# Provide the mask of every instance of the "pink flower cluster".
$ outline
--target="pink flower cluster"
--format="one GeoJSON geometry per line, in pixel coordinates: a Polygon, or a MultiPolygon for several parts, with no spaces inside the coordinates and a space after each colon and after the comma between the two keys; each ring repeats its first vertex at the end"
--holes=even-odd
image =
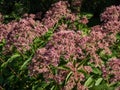
{"type": "MultiPolygon", "coordinates": [[[[89,74],[91,71],[92,73],[92,68],[89,66],[83,66],[83,65],[78,67],[79,64],[77,62],[74,66],[73,61],[69,61],[66,66],[69,67],[72,72],[72,74],[70,78],[66,84],[63,90],[70,90],[74,88],[76,86],[77,86],[77,90],[88,90],[88,88],[84,86],[79,82],[84,81],[85,81],[85,77],[83,73],[77,71],[81,69],[83,70],[89,74]]],[[[67,74],[68,74],[68,73],[67,72],[67,74]]]]}
{"type": "MultiPolygon", "coordinates": [[[[69,54],[74,54],[75,52],[76,51],[71,51],[69,49],[72,48],[70,49],[75,49],[75,46],[70,46],[68,45],[68,48],[66,48],[64,47],[68,44],[70,44],[72,40],[67,40],[69,38],[70,39],[74,36],[69,36],[69,33],[67,33],[69,37],[65,37],[64,34],[62,35],[63,39],[66,38],[68,38],[66,39],[62,41],[59,41],[62,39],[55,38],[57,39],[57,43],[56,41],[52,41],[52,39],[49,44],[50,44],[50,46],[48,45],[44,48],[38,49],[37,52],[32,60],[32,62],[30,66],[29,65],[30,74],[31,76],[35,76],[40,73],[43,73],[44,77],[46,81],[49,81],[49,79],[53,79],[54,80],[59,84],[61,84],[65,79],[67,75],[71,72],[72,72],[72,74],[69,80],[66,84],[64,88],[63,86],[63,90],[67,90],[71,89],[76,85],[78,86],[76,87],[82,90],[86,90],[88,89],[84,87],[84,86],[80,84],[80,81],[84,81],[85,79],[84,75],[82,75],[84,74],[77,71],[81,69],[83,69],[86,73],[90,74],[88,73],[92,72],[92,68],[89,66],[77,66],[80,64],[76,63],[74,66],[73,62],[75,58],[71,57],[71,60],[69,54]],[[52,66],[57,67],[59,63],[60,55],[60,51],[62,55],[63,50],[65,52],[66,50],[69,50],[69,52],[68,53],[67,51],[65,56],[67,56],[66,58],[68,62],[65,66],[69,68],[71,70],[67,70],[58,68],[57,74],[54,75],[50,69],[50,65],[54,65],[52,66]],[[69,41],[70,42],[66,44],[65,40],[69,41]],[[54,44],[52,48],[51,43],[54,44]],[[59,43],[59,42],[63,42],[64,43],[59,43]],[[61,45],[61,49],[59,48],[58,47],[60,47],[61,45]],[[57,47],[55,47],[56,45],[57,47]]],[[[66,32],[73,32],[71,31],[63,31],[66,32]]],[[[61,30],[60,32],[58,32],[60,35],[61,30]]],[[[70,33],[71,35],[73,34],[71,33],[70,33]]]]}
{"type": "Polygon", "coordinates": [[[109,76],[109,82],[111,83],[112,82],[116,82],[120,81],[120,59],[112,58],[114,59],[112,59],[108,61],[106,66],[102,68],[103,73],[103,77],[106,78],[109,76]]]}
{"type": "Polygon", "coordinates": [[[52,5],[52,8],[46,12],[45,16],[42,20],[43,24],[48,28],[52,28],[61,18],[65,17],[67,19],[65,20],[70,20],[72,22],[76,20],[77,18],[78,20],[77,14],[76,16],[73,12],[72,14],[71,11],[67,8],[70,6],[68,2],[66,1],[60,1],[52,5]]]}
{"type": "Polygon", "coordinates": [[[8,50],[11,46],[12,45],[16,47],[19,51],[23,52],[30,49],[30,44],[32,44],[32,43],[36,36],[37,37],[38,37],[44,34],[48,31],[48,28],[38,21],[36,21],[34,20],[35,16],[35,15],[32,14],[28,15],[30,16],[26,15],[26,18],[24,14],[24,18],[20,19],[21,20],[17,22],[15,21],[16,22],[11,22],[11,29],[7,36],[6,40],[7,40],[6,48],[8,48],[8,50]]]}
{"type": "Polygon", "coordinates": [[[114,33],[119,32],[120,28],[120,6],[113,6],[106,8],[106,11],[101,14],[101,21],[105,22],[102,27],[106,32],[113,32],[114,33]]]}
{"type": "MultiPolygon", "coordinates": [[[[36,71],[40,73],[41,71],[41,67],[40,70],[38,68],[37,70],[35,69],[36,65],[36,63],[42,62],[41,61],[41,59],[43,63],[47,65],[50,65],[51,64],[55,66],[58,66],[60,57],[61,56],[63,55],[65,59],[69,59],[71,57],[75,58],[73,59],[79,58],[79,57],[82,53],[82,51],[80,47],[78,46],[77,45],[78,41],[81,41],[77,39],[81,39],[80,38],[79,34],[73,31],[60,31],[55,33],[53,34],[55,35],[53,35],[51,40],[48,43],[45,48],[38,49],[36,54],[32,61],[33,62],[37,62],[32,64],[35,64],[35,65],[32,65],[32,70],[31,68],[32,73],[30,74],[36,74],[32,71],[35,71],[36,70],[36,71]]],[[[38,66],[42,64],[41,63],[39,64],[38,65],[38,66]]]]}
{"type": "Polygon", "coordinates": [[[110,54],[112,53],[110,49],[108,48],[111,46],[116,42],[116,34],[120,32],[120,23],[119,19],[120,15],[117,14],[117,15],[116,19],[115,16],[113,19],[113,15],[116,14],[113,12],[115,8],[116,13],[118,13],[120,14],[119,11],[120,13],[120,6],[110,6],[112,7],[108,7],[105,12],[104,11],[101,15],[101,20],[105,20],[104,21],[101,25],[97,25],[92,27],[91,30],[89,38],[88,43],[85,48],[88,53],[90,53],[91,57],[93,57],[91,61],[95,62],[97,64],[95,65],[100,65],[102,60],[101,60],[99,55],[96,52],[100,49],[102,49],[105,54],[110,54]]]}
{"type": "Polygon", "coordinates": [[[4,36],[5,38],[8,33],[6,30],[7,29],[6,25],[2,24],[0,24],[0,43],[4,38],[4,36]]]}
{"type": "MultiPolygon", "coordinates": [[[[73,66],[73,61],[76,60],[83,60],[88,56],[90,55],[90,61],[95,63],[96,66],[101,66],[102,64],[102,60],[97,51],[101,50],[105,54],[110,54],[112,53],[109,47],[113,45],[116,40],[116,34],[120,32],[120,6],[111,6],[106,9],[106,11],[101,14],[101,21],[103,21],[102,25],[97,25],[92,27],[90,32],[88,36],[84,36],[82,35],[82,31],[76,31],[69,29],[68,30],[67,24],[63,24],[56,29],[53,35],[45,47],[37,50],[29,66],[30,76],[38,75],[38,74],[42,73],[47,81],[50,79],[54,80],[59,84],[64,81],[67,75],[71,72],[72,72],[72,74],[69,80],[63,89],[64,90],[68,90],[72,89],[75,85],[77,86],[78,90],[86,90],[86,88],[85,87],[81,85],[80,81],[84,81],[85,77],[82,73],[78,72],[79,69],[82,69],[89,74],[92,72],[92,68],[89,66],[84,66],[78,67],[78,64],[74,65],[73,66]],[[68,70],[58,69],[58,73],[54,75],[51,71],[50,66],[58,67],[60,63],[60,57],[64,57],[64,59],[69,62],[65,65],[65,66],[69,68],[71,70],[68,70]]],[[[20,20],[21,21],[13,21],[5,25],[6,24],[0,24],[0,41],[1,43],[2,39],[6,39],[7,43],[5,47],[7,51],[8,50],[9,50],[11,46],[13,46],[17,48],[20,52],[24,52],[30,49],[30,46],[35,38],[45,34],[50,28],[54,27],[55,24],[63,17],[65,17],[65,20],[69,20],[73,23],[78,17],[68,9],[69,4],[65,1],[60,1],[54,4],[53,4],[51,9],[47,11],[44,17],[41,21],[35,20],[35,18],[37,18],[41,19],[41,13],[36,14],[36,15],[32,14],[28,15],[29,14],[25,14],[20,20]]],[[[120,73],[120,67],[120,60],[118,59],[115,59],[108,61],[107,65],[103,68],[103,76],[110,74],[114,75],[115,76],[111,79],[112,83],[114,81],[119,81],[120,79],[119,75],[120,73]],[[107,68],[109,69],[105,69],[105,67],[107,68]]],[[[83,17],[80,21],[80,23],[86,24],[88,21],[86,17],[83,17]]]]}
{"type": "Polygon", "coordinates": [[[113,21],[120,20],[120,6],[110,6],[112,7],[107,7],[105,11],[105,13],[104,11],[101,15],[101,21],[107,22],[108,21],[113,21]]]}
{"type": "MultiPolygon", "coordinates": [[[[119,18],[114,20],[107,20],[107,18],[105,19],[101,19],[105,21],[105,22],[100,25],[97,25],[91,28],[91,31],[89,35],[87,36],[82,36],[82,32],[80,31],[74,32],[76,31],[70,30],[68,29],[67,25],[63,24],[59,27],[53,35],[51,39],[44,48],[38,49],[34,57],[33,58],[31,63],[29,67],[30,73],[30,75],[36,75],[40,73],[43,73],[44,77],[48,80],[50,78],[54,80],[59,83],[65,80],[66,75],[71,71],[67,70],[58,70],[59,73],[57,75],[53,75],[50,70],[50,67],[48,66],[52,65],[56,67],[59,65],[60,61],[60,57],[63,56],[65,60],[68,60],[72,58],[72,60],[81,59],[79,60],[85,59],[89,54],[90,56],[91,62],[94,62],[96,66],[101,66],[102,64],[102,60],[97,52],[99,50],[103,50],[101,51],[105,54],[111,54],[110,46],[112,46],[116,40],[116,35],[120,30],[120,25],[119,18]],[[85,49],[86,53],[82,51],[84,51],[85,49]]],[[[85,87],[82,87],[82,86],[83,85],[79,85],[81,83],[75,83],[75,81],[79,80],[84,81],[84,76],[83,74],[78,72],[76,67],[72,65],[73,64],[69,61],[65,66],[69,67],[71,69],[72,73],[72,75],[70,79],[64,88],[66,89],[64,90],[68,90],[72,88],[76,85],[78,84],[79,86],[78,85],[79,90],[81,86],[82,88],[81,90],[85,90],[85,87]]],[[[90,66],[84,66],[80,68],[84,69],[84,70],[89,73],[93,71],[92,70],[90,66]]],[[[100,15],[102,15],[101,18],[103,18],[104,14],[106,14],[107,10],[100,15]]],[[[120,8],[120,6],[113,6],[108,8],[112,8],[115,7],[120,8]]],[[[109,14],[108,17],[110,17],[109,14]]],[[[113,73],[114,74],[116,75],[117,74],[113,73]]],[[[118,76],[116,76],[118,78],[119,80],[118,76]]],[[[118,10],[119,12],[119,9],[118,10]]]]}
{"type": "Polygon", "coordinates": [[[23,17],[18,21],[13,21],[7,24],[8,25],[0,24],[1,29],[0,27],[0,42],[2,39],[6,39],[7,43],[5,47],[7,51],[11,51],[9,50],[11,46],[12,46],[16,47],[18,51],[23,52],[28,51],[26,50],[30,50],[30,46],[35,38],[45,34],[48,30],[49,29],[53,27],[63,16],[70,20],[74,21],[76,18],[76,16],[69,11],[67,7],[70,5],[65,1],[60,1],[58,2],[54,4],[53,4],[51,9],[47,11],[44,17],[41,21],[35,19],[41,18],[41,12],[37,13],[36,15],[32,14],[28,15],[28,14],[23,15],[23,17]]]}
{"type": "Polygon", "coordinates": [[[50,28],[54,26],[63,16],[65,16],[71,12],[68,10],[68,5],[69,5],[67,1],[60,1],[52,5],[52,8],[46,12],[46,14],[43,20],[42,21],[44,25],[48,28],[50,28]]]}

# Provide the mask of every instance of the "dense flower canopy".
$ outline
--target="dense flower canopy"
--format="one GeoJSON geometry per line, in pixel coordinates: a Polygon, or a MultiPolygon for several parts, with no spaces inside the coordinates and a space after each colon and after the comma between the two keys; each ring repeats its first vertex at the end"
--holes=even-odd
{"type": "MultiPolygon", "coordinates": [[[[62,56],[67,60],[68,60],[72,57],[73,60],[79,59],[83,59],[87,57],[87,55],[89,55],[91,56],[90,60],[91,64],[92,62],[95,63],[96,66],[101,66],[103,62],[98,53],[95,53],[99,50],[103,50],[101,51],[107,54],[111,55],[112,53],[110,49],[110,48],[116,41],[116,34],[119,33],[120,27],[119,16],[113,18],[111,14],[115,14],[112,12],[109,14],[106,13],[111,12],[108,10],[112,10],[116,8],[116,13],[118,16],[119,12],[119,6],[112,6],[108,8],[107,7],[106,11],[101,14],[101,18],[102,22],[104,19],[104,22],[100,25],[93,26],[89,35],[83,37],[81,32],[80,31],[76,32],[72,30],[67,29],[67,26],[63,25],[63,28],[60,27],[53,35],[51,39],[45,47],[45,48],[38,49],[36,55],[33,57],[32,62],[29,68],[31,73],[29,74],[34,75],[35,75],[39,73],[45,73],[45,75],[48,74],[44,77],[47,78],[45,79],[52,78],[58,82],[59,82],[65,79],[66,78],[61,76],[64,72],[64,76],[65,76],[70,72],[66,70],[65,71],[63,70],[61,74],[61,69],[57,77],[51,74],[48,67],[50,66],[48,65],[58,66],[60,61],[60,56],[62,56]],[[83,52],[85,49],[87,53],[83,52]],[[58,78],[60,79],[57,79],[58,78]]],[[[74,74],[73,75],[68,83],[68,85],[64,86],[68,88],[64,90],[73,88],[75,84],[75,82],[74,82],[76,78],[78,79],[74,74]],[[75,79],[72,79],[73,78],[75,79]]],[[[83,67],[86,68],[89,73],[93,71],[92,70],[91,67],[87,66],[83,67]]],[[[84,74],[82,77],[82,74],[78,73],[79,78],[81,77],[81,81],[84,80],[84,74]]],[[[72,66],[72,63],[69,63],[65,66],[67,66],[70,68],[76,68],[72,66]]],[[[119,81],[119,79],[116,73],[111,71],[115,76],[114,78],[118,78],[119,81]]],[[[83,86],[81,90],[85,90],[85,86],[84,88],[83,86]]],[[[73,71],[76,72],[77,74],[77,71],[73,71]]],[[[113,67],[112,65],[111,68],[113,67]]],[[[112,61],[108,61],[110,62],[112,61]]],[[[111,63],[107,63],[109,64],[111,63]]],[[[118,61],[119,63],[119,60],[118,61]]]]}
{"type": "MultiPolygon", "coordinates": [[[[93,67],[102,69],[100,70],[102,79],[112,83],[120,81],[120,61],[119,56],[117,56],[113,55],[112,48],[119,40],[117,40],[117,35],[120,34],[120,6],[113,6],[107,7],[105,11],[100,15],[101,23],[100,25],[95,25],[90,28],[90,32],[85,35],[84,36],[84,31],[80,28],[83,26],[88,26],[86,25],[89,21],[86,16],[81,16],[81,17],[75,13],[71,12],[69,3],[66,1],[60,1],[51,5],[51,7],[44,15],[42,19],[41,14],[42,16],[41,12],[40,12],[36,14],[25,14],[19,19],[21,20],[16,20],[12,21],[7,24],[3,24],[3,18],[1,14],[0,15],[0,42],[5,39],[6,43],[3,50],[8,51],[4,55],[9,55],[12,50],[11,47],[15,47],[18,52],[16,53],[20,52],[20,54],[24,54],[27,51],[31,50],[31,46],[36,38],[40,38],[50,31],[52,32],[52,35],[48,37],[50,38],[48,40],[43,47],[38,47],[35,51],[33,50],[32,54],[34,54],[31,58],[30,56],[31,61],[27,68],[29,71],[29,76],[31,76],[43,75],[44,81],[49,82],[53,81],[59,85],[64,85],[61,90],[70,90],[74,88],[76,86],[78,90],[88,90],[88,87],[84,86],[83,84],[90,74],[93,75],[96,71],[92,69],[95,68],[93,67]],[[104,58],[103,60],[102,55],[110,56],[111,57],[104,58]],[[60,65],[62,61],[63,65],[60,65]],[[69,77],[69,80],[65,80],[68,79],[69,77]]],[[[82,1],[83,0],[79,0],[77,3],[78,0],[76,0],[76,2],[72,4],[74,5],[79,5],[82,1]]],[[[9,64],[14,58],[13,56],[11,60],[5,63],[9,64]]],[[[23,55],[24,59],[26,59],[27,58],[23,55]]],[[[0,55],[0,59],[2,60],[1,57],[0,55]]],[[[27,63],[25,61],[25,63],[23,65],[27,63]]],[[[1,56],[1,51],[0,54],[1,56]]]]}

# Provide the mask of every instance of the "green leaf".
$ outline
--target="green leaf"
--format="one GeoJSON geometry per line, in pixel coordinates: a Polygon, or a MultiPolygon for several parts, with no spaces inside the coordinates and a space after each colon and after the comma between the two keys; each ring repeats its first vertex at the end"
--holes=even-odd
{"type": "Polygon", "coordinates": [[[51,72],[52,70],[52,74],[55,74],[53,75],[57,74],[57,67],[53,66],[54,65],[49,65],[51,72]]]}
{"type": "Polygon", "coordinates": [[[4,78],[1,73],[0,78],[0,83],[1,85],[4,81],[4,78]]]}
{"type": "Polygon", "coordinates": [[[16,53],[17,54],[12,55],[8,60],[1,65],[1,67],[5,67],[4,68],[10,63],[17,58],[20,57],[20,54],[16,53]]]}
{"type": "Polygon", "coordinates": [[[107,84],[103,84],[89,88],[89,90],[115,90],[115,87],[108,87],[107,84]]]}
{"type": "Polygon", "coordinates": [[[7,78],[7,79],[9,82],[13,82],[14,80],[15,75],[12,75],[7,78]]]}
{"type": "Polygon", "coordinates": [[[50,83],[42,82],[41,83],[41,88],[45,89],[50,83]]]}
{"type": "Polygon", "coordinates": [[[73,73],[71,71],[67,76],[65,80],[65,84],[66,84],[73,73]]]}
{"type": "Polygon", "coordinates": [[[84,59],[86,60],[82,60],[78,65],[77,68],[78,68],[82,65],[84,65],[87,61],[87,59],[84,59]]]}
{"type": "Polygon", "coordinates": [[[60,62],[58,66],[62,66],[66,64],[68,61],[63,58],[65,57],[61,56],[60,58],[60,62]]]}
{"type": "Polygon", "coordinates": [[[89,87],[90,87],[90,86],[94,81],[92,77],[92,76],[88,78],[84,85],[84,86],[89,87]]]}
{"type": "Polygon", "coordinates": [[[100,85],[101,81],[102,83],[103,78],[99,78],[96,82],[95,84],[96,86],[100,85]]]}
{"type": "Polygon", "coordinates": [[[32,58],[33,54],[32,56],[28,58],[29,59],[25,61],[21,67],[20,70],[25,70],[23,69],[27,68],[27,66],[32,58]]]}
{"type": "Polygon", "coordinates": [[[84,16],[88,17],[86,18],[89,19],[93,17],[93,14],[89,13],[84,16]]]}
{"type": "Polygon", "coordinates": [[[120,33],[117,33],[116,36],[117,39],[120,40],[120,33]]]}
{"type": "Polygon", "coordinates": [[[3,43],[0,42],[0,46],[3,46],[3,43]]]}
{"type": "Polygon", "coordinates": [[[41,87],[38,87],[37,90],[45,90],[41,87]]]}
{"type": "Polygon", "coordinates": [[[101,70],[97,69],[99,68],[93,67],[92,70],[93,73],[101,75],[102,74],[101,70]]]}
{"type": "Polygon", "coordinates": [[[85,75],[87,75],[87,72],[83,69],[79,69],[78,72],[80,72],[84,74],[85,75]]]}
{"type": "Polygon", "coordinates": [[[58,69],[67,70],[72,70],[70,68],[64,65],[63,66],[59,66],[58,69]]]}
{"type": "Polygon", "coordinates": [[[55,90],[55,86],[54,84],[50,90],[55,90]]]}
{"type": "Polygon", "coordinates": [[[32,90],[35,90],[36,86],[37,85],[33,85],[32,88],[32,90]]]}

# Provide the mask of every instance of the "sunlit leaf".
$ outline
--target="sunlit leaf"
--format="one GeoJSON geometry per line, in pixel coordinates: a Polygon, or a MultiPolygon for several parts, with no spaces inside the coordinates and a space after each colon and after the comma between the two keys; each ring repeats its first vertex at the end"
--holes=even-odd
{"type": "Polygon", "coordinates": [[[65,84],[66,84],[73,73],[71,71],[67,76],[65,80],[65,84]]]}
{"type": "Polygon", "coordinates": [[[99,78],[95,83],[96,87],[97,86],[102,82],[103,78],[99,78]]]}
{"type": "Polygon", "coordinates": [[[99,68],[93,67],[92,70],[93,73],[101,75],[102,74],[101,70],[97,69],[99,68]]]}
{"type": "Polygon", "coordinates": [[[85,83],[84,86],[89,87],[94,81],[92,77],[89,77],[85,83]]]}

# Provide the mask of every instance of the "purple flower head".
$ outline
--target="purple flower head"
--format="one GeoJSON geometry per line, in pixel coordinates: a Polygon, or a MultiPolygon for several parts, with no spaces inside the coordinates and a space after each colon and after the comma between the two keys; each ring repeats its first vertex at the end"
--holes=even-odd
{"type": "Polygon", "coordinates": [[[42,20],[43,24],[47,26],[47,28],[50,28],[54,26],[59,20],[60,19],[64,16],[68,14],[70,12],[67,8],[68,6],[68,2],[64,1],[60,1],[52,5],[52,8],[46,12],[45,16],[42,20]]]}
{"type": "Polygon", "coordinates": [[[32,43],[35,38],[40,36],[44,34],[48,31],[47,27],[43,25],[38,21],[35,21],[33,18],[36,16],[33,14],[28,15],[30,16],[26,15],[26,18],[24,15],[24,18],[20,19],[20,21],[11,22],[9,25],[11,28],[9,29],[11,29],[6,38],[7,39],[7,43],[6,47],[11,47],[9,46],[13,45],[21,52],[23,52],[30,49],[30,44],[32,44],[32,43]]]}
{"type": "MultiPolygon", "coordinates": [[[[120,81],[120,59],[114,58],[113,58],[109,60],[105,68],[107,69],[102,70],[103,72],[103,76],[107,76],[109,75],[110,77],[109,81],[112,82],[116,82],[120,81]]],[[[105,78],[106,78],[107,77],[105,77],[105,78]]]]}
{"type": "Polygon", "coordinates": [[[110,6],[112,7],[107,7],[105,11],[101,14],[101,21],[107,22],[107,21],[120,20],[119,16],[120,18],[120,6],[110,6]]]}

